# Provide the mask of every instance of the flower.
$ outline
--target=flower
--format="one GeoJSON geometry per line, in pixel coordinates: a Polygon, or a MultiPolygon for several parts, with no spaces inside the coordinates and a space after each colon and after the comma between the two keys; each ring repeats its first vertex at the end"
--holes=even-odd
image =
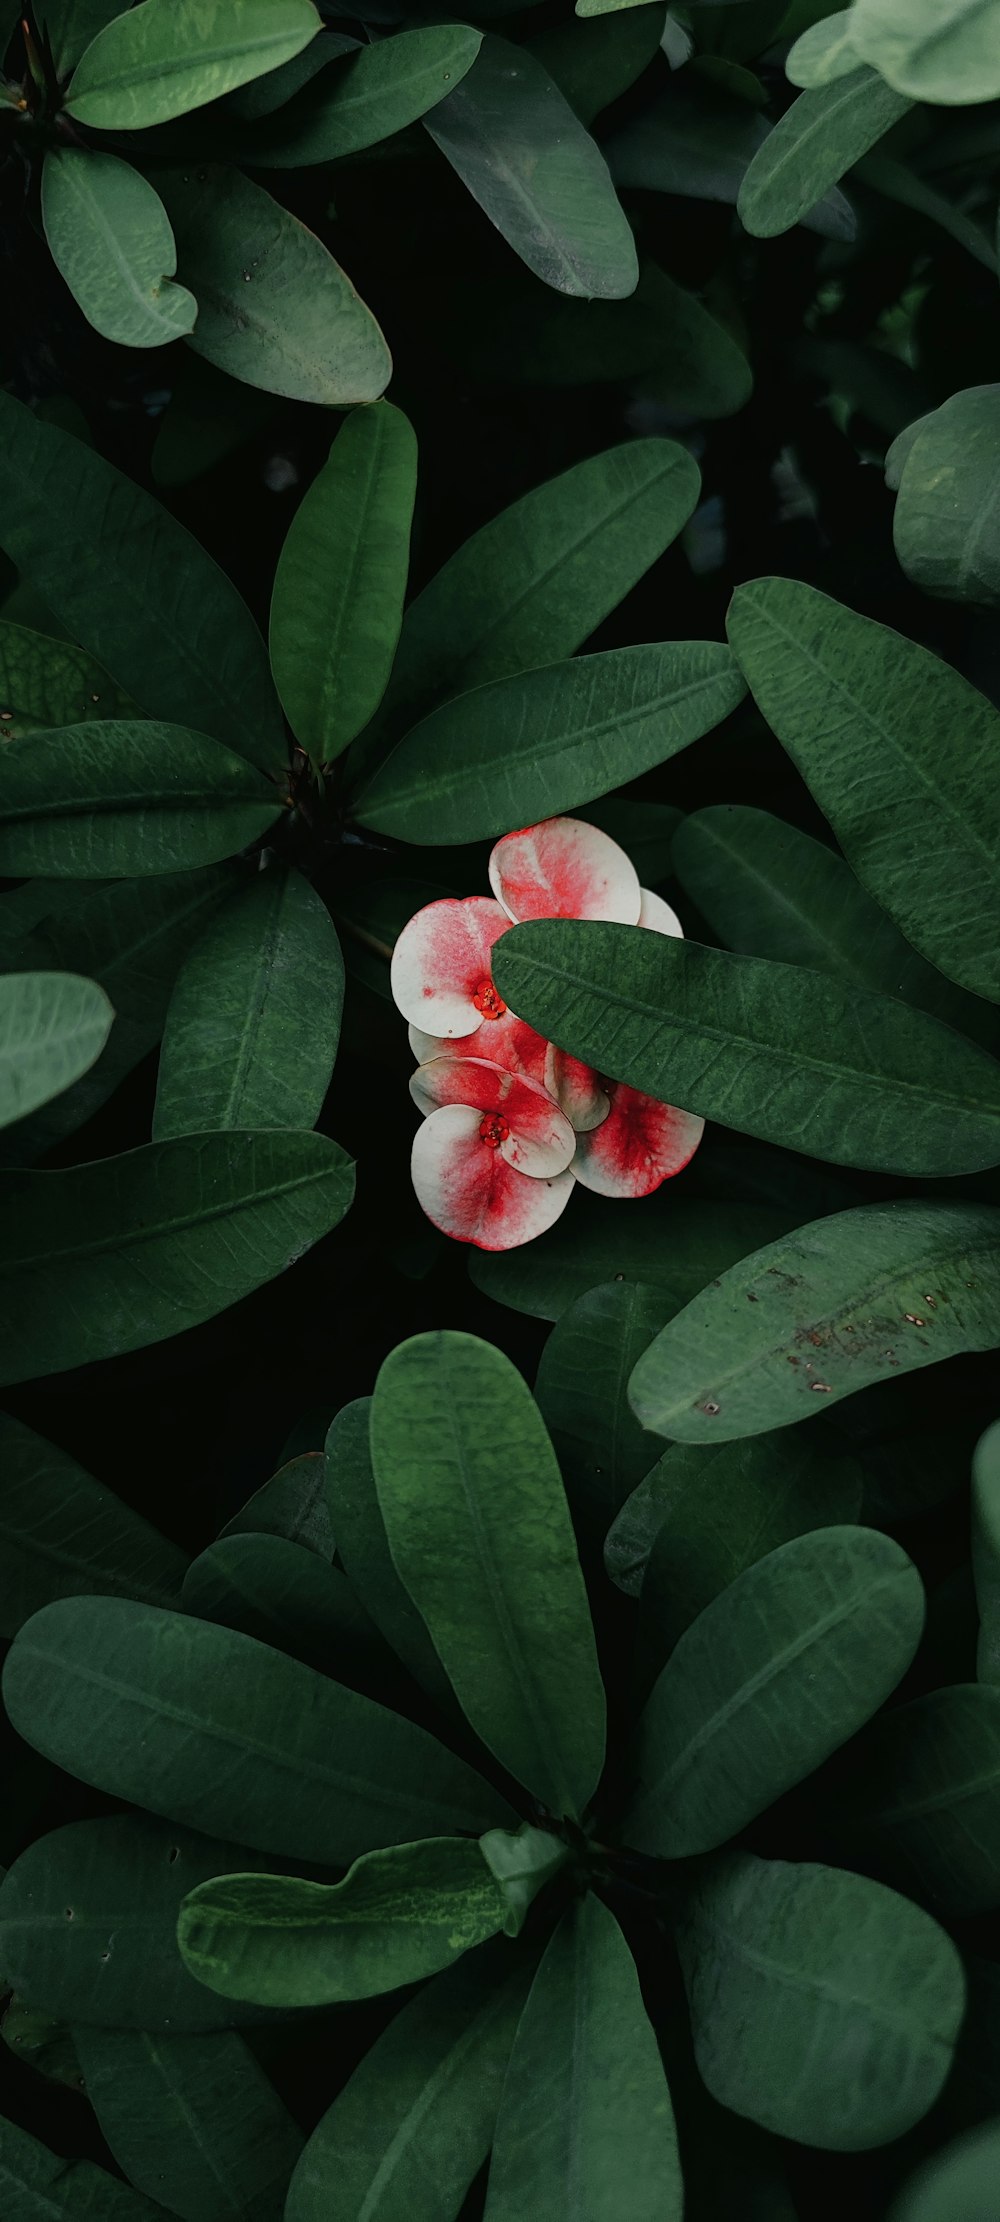
{"type": "Polygon", "coordinates": [[[577,1140],[573,1129],[543,1086],[484,1061],[453,1056],[437,1058],[418,1068],[411,1081],[411,1092],[426,1116],[414,1139],[410,1168],[417,1198],[431,1222],[454,1238],[490,1250],[521,1245],[552,1226],[567,1204],[574,1185],[569,1168],[577,1140]]]}

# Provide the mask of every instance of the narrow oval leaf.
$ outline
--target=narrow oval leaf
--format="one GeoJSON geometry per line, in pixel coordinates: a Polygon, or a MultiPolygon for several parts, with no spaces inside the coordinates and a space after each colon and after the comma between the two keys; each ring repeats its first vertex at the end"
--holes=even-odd
{"type": "Polygon", "coordinates": [[[116,16],[93,40],[76,67],[66,101],[67,111],[78,121],[103,130],[130,131],[161,123],[207,103],[285,62],[306,46],[323,26],[311,0],[143,0],[140,6],[116,16]]]}
{"type": "Polygon", "coordinates": [[[162,2222],[162,2209],[91,2161],[70,2160],[53,2151],[7,2119],[0,2119],[0,2181],[10,2222],[49,2222],[54,2215],[75,2218],[101,2217],[101,2222],[162,2222]]]}
{"type": "Polygon", "coordinates": [[[414,842],[448,845],[495,838],[512,828],[575,808],[670,758],[725,718],[746,691],[731,655],[715,642],[685,642],[617,649],[498,680],[452,699],[411,729],[362,788],[353,806],[360,823],[414,842]]]}
{"type": "Polygon", "coordinates": [[[634,1961],[613,1914],[590,1893],[567,1910],[546,1949],[519,2022],[504,2085],[487,2191],[486,2222],[521,2222],[529,2214],[544,2214],[549,2222],[567,2222],[585,2214],[588,2222],[621,2222],[624,2186],[629,2222],[681,2222],[683,2189],[671,2100],[656,2039],[646,2014],[634,1961]]]}
{"type": "Polygon", "coordinates": [[[41,594],[68,629],[145,711],[214,734],[239,754],[267,768],[280,769],[288,753],[261,634],[236,589],[193,537],[149,496],[76,437],[38,419],[12,396],[0,392],[0,541],[24,577],[41,594]]]}
{"type": "Polygon", "coordinates": [[[326,1885],[294,1877],[236,1877],[203,1884],[185,1900],[178,1926],[179,1947],[191,1974],[220,1993],[274,2007],[319,2006],[378,1995],[435,1973],[503,1929],[507,1909],[504,1895],[475,1840],[441,1837],[373,1852],[357,1860],[341,1883],[326,1885]]]}
{"type": "Polygon", "coordinates": [[[91,2027],[74,2032],[88,2098],[105,2141],[131,2184],[188,2222],[216,2222],[227,2211],[245,2222],[278,2222],[291,2173],[302,2150],[303,2136],[243,2038],[234,2032],[184,2037],[91,2027]]]}
{"type": "Polygon", "coordinates": [[[980,1624],[977,1658],[977,1678],[984,1683],[1000,1684],[1000,1425],[999,1421],[988,1429],[977,1445],[972,1466],[971,1536],[972,1562],[980,1624]]]}
{"type": "Polygon", "coordinates": [[[428,1983],[399,2011],[365,2055],[309,2139],[290,2184],[284,2222],[329,2222],[334,2202],[341,2222],[392,2222],[395,2215],[410,2222],[437,2222],[455,2216],[492,2143],[503,2080],[526,1988],[526,1969],[501,1982],[511,1949],[509,1944],[484,1949],[428,1983]]]}
{"type": "MultiPolygon", "coordinates": [[[[615,184],[735,205],[750,165],[775,128],[747,101],[732,99],[723,86],[721,98],[705,80],[693,81],[691,72],[677,73],[658,101],[635,116],[613,135],[606,150],[615,184]]],[[[842,194],[832,189],[798,219],[808,228],[832,239],[853,239],[855,228],[854,212],[842,194]]]]}
{"type": "Polygon", "coordinates": [[[510,1008],[558,1046],[610,1076],[694,1114],[838,1164],[916,1177],[978,1172],[1000,1161],[1000,1064],[936,1019],[891,999],[794,966],[738,955],[627,926],[559,919],[534,921],[502,936],[493,954],[496,985],[510,1008]]]}
{"type": "Polygon", "coordinates": [[[380,1369],[371,1411],[371,1450],[379,1502],[394,1563],[422,1617],[466,1716],[488,1749],[551,1813],[579,1817],[596,1789],[604,1761],[605,1703],[587,1599],[559,1470],[541,1417],[518,1371],[499,1351],[469,1335],[443,1332],[418,1336],[396,1348],[380,1369]]]}
{"type": "MultiPolygon", "coordinates": [[[[296,512],[278,561],[270,613],[270,653],[276,684],[295,736],[317,767],[336,758],[374,714],[385,691],[400,630],[408,570],[411,521],[416,490],[417,450],[412,428],[401,411],[383,402],[351,414],[341,429],[326,461],[296,512]]],[[[365,50],[375,56],[386,49],[376,46],[365,50]]]]}
{"type": "Polygon", "coordinates": [[[659,1438],[647,1433],[628,1405],[627,1392],[632,1369],[671,1313],[670,1299],[642,1282],[622,1281],[596,1287],[574,1301],[561,1315],[541,1354],[534,1392],[574,1503],[589,1512],[603,1536],[614,1513],[659,1457],[659,1438]]]}
{"type": "Polygon", "coordinates": [[[322,1452],[307,1452],[289,1459],[220,1530],[220,1539],[237,1534],[277,1535],[298,1544],[332,1563],[335,1549],[335,1539],[326,1496],[324,1461],[322,1452]]]}
{"type": "Polygon", "coordinates": [[[786,75],[792,84],[803,89],[818,88],[848,74],[858,66],[860,58],[852,39],[853,10],[848,9],[833,14],[812,24],[797,37],[785,58],[786,75]]]}
{"type": "Polygon", "coordinates": [[[671,1313],[679,1311],[718,1274],[793,1227],[799,1214],[759,1205],[675,1197],[672,1183],[651,1195],[638,1213],[630,1201],[617,1202],[583,1192],[573,1198],[573,1208],[548,1234],[524,1248],[504,1253],[472,1252],[468,1269],[474,1285],[493,1300],[534,1317],[556,1321],[576,1299],[604,1283],[618,1279],[645,1283],[663,1293],[671,1313]]]}
{"type": "Polygon", "coordinates": [[[75,974],[59,972],[21,972],[0,977],[0,1128],[13,1124],[70,1087],[100,1056],[115,1017],[112,1005],[99,984],[75,974]]]}
{"type": "Polygon", "coordinates": [[[718,2102],[784,2137],[831,2151],[863,2151],[894,2140],[920,2120],[934,2102],[948,2074],[966,2000],[961,1960],[949,1938],[925,1912],[877,1882],[831,1867],[760,1860],[747,1853],[733,1853],[715,1862],[688,1902],[677,1931],[699,2071],[718,2102]]]}
{"type": "Polygon", "coordinates": [[[336,1677],[340,1672],[353,1684],[374,1663],[384,1670],[387,1660],[374,1627],[359,1604],[343,1572],[301,1544],[276,1535],[247,1533],[222,1537],[193,1559],[185,1578],[180,1606],[198,1617],[241,1632],[336,1677]]]}
{"type": "Polygon", "coordinates": [[[639,276],[633,234],[616,196],[603,156],[543,67],[527,50],[487,33],[475,62],[462,84],[425,119],[424,126],[484,212],[529,269],[558,292],[585,298],[621,299],[634,292],[639,276]]]}
{"type": "Polygon", "coordinates": [[[155,173],[154,181],[165,203],[176,236],[180,276],[196,296],[200,310],[189,344],[210,363],[249,385],[296,400],[338,407],[376,400],[388,384],[392,366],[386,341],[372,314],[320,239],[262,188],[228,165],[213,164],[194,169],[155,173]]]}
{"type": "Polygon", "coordinates": [[[1000,385],[984,385],[955,394],[923,421],[906,458],[899,483],[893,528],[895,551],[907,576],[924,591],[944,598],[992,606],[1000,604],[1000,385]]]}
{"type": "Polygon", "coordinates": [[[990,1350],[1000,1338],[1000,1208],[905,1201],[890,1205],[865,1206],[817,1220],[733,1267],[674,1318],[636,1366],[629,1392],[642,1424],[674,1439],[702,1443],[761,1433],[823,1411],[833,1401],[885,1378],[946,1359],[963,1350],[990,1350]]]}
{"type": "Polygon", "coordinates": [[[0,1268],[1,1382],[41,1376],[146,1346],[212,1317],[291,1265],[342,1219],[353,1198],[354,1168],[336,1143],[318,1135],[291,1131],[260,1135],[238,1132],[178,1139],[57,1172],[0,1174],[5,1246],[0,1268]]]}
{"type": "Polygon", "coordinates": [[[323,900],[301,874],[279,868],[261,873],[218,912],[191,950],[178,976],[166,1017],[153,1121],[153,1140],[226,1129],[307,1128],[321,1113],[336,1056],[344,989],[343,961],[335,929],[323,900]]]}
{"type": "Polygon", "coordinates": [[[978,104],[1000,96],[1000,65],[997,42],[1000,14],[995,0],[954,0],[945,10],[934,0],[910,0],[902,11],[889,0],[859,0],[851,12],[851,37],[859,53],[893,85],[914,99],[949,104],[978,104]]]}
{"type": "Polygon", "coordinates": [[[746,230],[756,237],[773,237],[797,224],[845,174],[909,109],[912,103],[868,67],[855,67],[850,73],[818,89],[800,93],[753,158],[738,193],[737,210],[746,230]]]}
{"type": "Polygon", "coordinates": [[[412,125],[451,93],[472,68],[482,44],[482,32],[459,23],[444,23],[400,31],[345,57],[342,64],[247,139],[246,160],[255,167],[299,167],[336,161],[379,143],[412,125]]]}
{"type": "Polygon", "coordinates": [[[193,295],[174,282],[177,252],[169,220],[155,189],[131,165],[110,154],[70,147],[47,152],[42,171],[41,210],[46,239],[57,266],[89,323],[106,338],[126,346],[151,347],[165,344],[192,331],[199,307],[193,295]]]}
{"type": "Polygon", "coordinates": [[[1000,716],[978,690],[929,651],[798,582],[765,578],[737,589],[727,620],[728,633],[756,700],[829,820],[852,869],[917,949],[951,979],[971,991],[1000,1001],[1000,950],[996,928],[996,883],[1000,862],[1000,787],[995,776],[1000,716]]]}
{"type": "Polygon", "coordinates": [[[462,545],[406,610],[388,694],[386,709],[422,715],[431,702],[574,654],[683,529],[697,502],[700,486],[699,467],[686,449],[663,437],[634,440],[583,460],[513,503],[462,545]]]}
{"type": "Polygon", "coordinates": [[[638,1784],[621,1826],[626,1843],[662,1858],[683,1858],[719,1847],[810,1773],[863,1726],[900,1681],[916,1651],[924,1625],[924,1591],[909,1557],[889,1537],[865,1528],[837,1527],[799,1536],[753,1564],[707,1606],[682,1636],[654,1687],[638,1726],[634,1757],[638,1784]]]}
{"type": "Polygon", "coordinates": [[[76,878],[120,878],[199,867],[229,857],[263,836],[280,812],[280,796],[255,767],[205,734],[158,723],[105,721],[36,735],[6,755],[0,811],[0,870],[9,874],[76,878]]]}
{"type": "Polygon", "coordinates": [[[10,1719],[27,1742],[92,1786],[210,1834],[236,1835],[256,1849],[329,1865],[343,1865],[371,1847],[450,1829],[475,1831],[507,1817],[503,1803],[478,1775],[421,1729],[359,1694],[243,1634],[192,1618],[115,1599],[73,1599],[47,1607],[20,1631],[6,1659],[5,1690],[10,1719]]]}
{"type": "Polygon", "coordinates": [[[187,1563],[186,1554],[95,1479],[65,1451],[43,1439],[13,1416],[0,1415],[0,1458],[4,1470],[0,1512],[0,1634],[9,1638],[38,1609],[59,1597],[83,1594],[120,1594],[168,1606],[178,1601],[187,1563]]]}
{"type": "Polygon", "coordinates": [[[370,1396],[348,1404],[336,1416],[327,1435],[325,1449],[326,1492],[339,1557],[358,1598],[385,1639],[418,1684],[447,1712],[455,1710],[452,1688],[421,1615],[400,1578],[391,1553],[375,1483],[370,1446],[370,1396]]]}
{"type": "Polygon", "coordinates": [[[956,1682],[895,1710],[871,1728],[859,1746],[850,1791],[852,1805],[879,1861],[905,1890],[923,1896],[943,1918],[965,1918],[1000,1906],[1000,1688],[956,1682]]]}
{"type": "Polygon", "coordinates": [[[95,660],[70,642],[0,619],[0,692],[3,716],[2,743],[16,742],[38,729],[78,724],[90,720],[127,717],[136,707],[95,660]]]}

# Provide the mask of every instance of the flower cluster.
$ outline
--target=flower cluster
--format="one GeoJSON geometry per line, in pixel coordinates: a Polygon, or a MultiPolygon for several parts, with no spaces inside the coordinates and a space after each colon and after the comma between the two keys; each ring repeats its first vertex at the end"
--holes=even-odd
{"type": "Polygon", "coordinates": [[[507,1008],[492,980],[492,948],[514,923],[557,917],[616,921],[679,937],[681,925],[668,903],[642,888],[629,858],[609,836],[585,822],[562,816],[510,834],[495,844],[488,867],[493,898],[444,899],[427,905],[404,927],[393,952],[391,982],[418,1064],[410,1085],[424,1119],[413,1144],[412,1177],[418,1201],[431,1221],[449,1236],[490,1251],[517,1247],[547,1230],[561,1214],[577,1181],[604,1196],[645,1196],[687,1164],[702,1137],[703,1121],[599,1074],[556,1048],[507,1008]]]}

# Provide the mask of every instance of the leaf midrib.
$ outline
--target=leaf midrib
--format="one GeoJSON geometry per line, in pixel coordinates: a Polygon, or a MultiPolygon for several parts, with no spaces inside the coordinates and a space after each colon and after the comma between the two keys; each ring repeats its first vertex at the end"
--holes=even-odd
{"type": "MultiPolygon", "coordinates": [[[[106,1254],[125,1255],[130,1251],[236,1214],[277,1200],[294,1191],[319,1184],[334,1174],[342,1176],[350,1172],[350,1161],[339,1157],[313,1172],[299,1173],[260,1189],[241,1191],[233,1198],[210,1207],[187,1212],[168,1222],[160,1222],[137,1231],[130,1226],[123,1240],[120,1228],[76,1247],[63,1247],[19,1257],[8,1257],[0,1263],[0,1287],[16,1271],[38,1271],[63,1260],[76,1263],[106,1254]]],[[[53,1176],[46,1173],[32,1173],[25,1177],[34,1182],[49,1182],[53,1176]]]]}

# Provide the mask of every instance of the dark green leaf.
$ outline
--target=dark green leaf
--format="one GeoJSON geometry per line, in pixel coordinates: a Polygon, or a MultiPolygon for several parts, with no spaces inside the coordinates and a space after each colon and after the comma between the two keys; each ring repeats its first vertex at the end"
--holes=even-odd
{"type": "Polygon", "coordinates": [[[906,457],[899,485],[893,528],[896,553],[907,576],[923,591],[946,598],[995,606],[1000,600],[1000,385],[988,385],[955,394],[922,423],[906,457]]]}
{"type": "Polygon", "coordinates": [[[473,66],[482,42],[482,33],[460,23],[444,23],[400,31],[343,58],[342,65],[247,139],[246,160],[258,167],[298,167],[341,159],[378,143],[407,128],[448,96],[473,66]]]}
{"type": "Polygon", "coordinates": [[[0,2022],[0,2036],[16,2057],[25,2061],[38,2073],[51,2082],[79,2091],[83,2089],[83,2081],[71,2031],[61,2022],[12,1996],[0,2022]]]}
{"type": "MultiPolygon", "coordinates": [[[[632,118],[609,141],[607,155],[615,184],[735,205],[750,164],[768,140],[773,129],[755,109],[685,74],[675,79],[656,103],[632,118]]],[[[843,195],[832,190],[806,209],[801,219],[808,228],[837,239],[853,238],[855,217],[843,195]]]]}
{"type": "Polygon", "coordinates": [[[126,717],[136,707],[92,658],[69,642],[0,619],[0,694],[3,706],[3,742],[18,741],[39,728],[79,724],[86,720],[126,717]]]}
{"type": "Polygon", "coordinates": [[[144,0],[144,6],[117,15],[93,40],[76,67],[66,103],[69,113],[82,124],[116,132],[147,128],[210,102],[282,63],[306,47],[322,25],[311,0],[144,0]]]}
{"type": "Polygon", "coordinates": [[[746,691],[730,652],[713,642],[683,642],[618,649],[500,679],[452,699],[412,728],[363,787],[353,806],[360,823],[414,842],[448,845],[495,837],[514,827],[582,805],[673,756],[726,717],[746,691]]]}
{"type": "Polygon", "coordinates": [[[634,1410],[646,1426],[676,1439],[700,1443],[756,1434],[827,1409],[827,1398],[838,1399],[881,1379],[954,1356],[958,1351],[990,1349],[1000,1340],[1000,1211],[995,1207],[909,1201],[870,1206],[820,1219],[733,1267],[672,1320],[635,1369],[630,1392],[634,1410]]]}
{"type": "Polygon", "coordinates": [[[909,2179],[891,2209],[887,2222],[988,2222],[1000,2171],[1000,2122],[992,2121],[950,2144],[925,2164],[909,2179]]]}
{"type": "MultiPolygon", "coordinates": [[[[502,288],[492,280],[488,300],[481,301],[471,348],[480,371],[490,378],[550,386],[642,379],[642,394],[680,416],[707,420],[730,415],[745,406],[754,384],[745,351],[701,301],[649,261],[644,261],[637,290],[626,303],[583,303],[515,281],[502,288]]],[[[466,313],[455,344],[470,349],[469,319],[466,313]]]]}
{"type": "Polygon", "coordinates": [[[579,813],[581,817],[605,831],[624,848],[635,866],[642,884],[650,889],[667,877],[671,869],[672,845],[682,820],[682,813],[671,805],[625,798],[609,797],[587,804],[579,813]]]}
{"type": "Polygon", "coordinates": [[[0,2120],[0,2192],[8,2222],[51,2222],[51,2218],[66,2215],[73,2222],[162,2222],[163,2210],[90,2161],[65,2159],[8,2120],[0,2120]]]}
{"type": "MultiPolygon", "coordinates": [[[[410,529],[416,487],[417,453],[412,427],[400,411],[385,402],[352,413],[338,434],[328,458],[297,511],[277,564],[270,618],[270,653],[277,686],[297,739],[317,767],[336,758],[377,710],[388,680],[399,635],[408,570],[410,529]]],[[[394,40],[365,50],[376,57],[398,42],[394,40]]]]}
{"type": "Polygon", "coordinates": [[[46,239],[57,266],[88,321],[101,335],[124,346],[157,347],[191,332],[198,314],[198,302],[183,286],[175,284],[176,250],[170,223],[156,191],[139,172],[116,156],[82,148],[62,147],[47,152],[42,170],[41,209],[46,239]]]}
{"type": "Polygon", "coordinates": [[[194,2036],[90,2028],[79,2029],[76,2039],[88,2096],[109,2149],[131,2183],[187,2222],[218,2222],[225,2213],[246,2222],[281,2222],[289,2177],[302,2149],[303,2137],[242,2037],[234,2032],[194,2036]]]}
{"type": "Polygon", "coordinates": [[[225,1129],[307,1128],[320,1117],[336,1054],[344,989],[343,961],[335,929],[321,897],[301,874],[278,868],[259,875],[216,914],[183,963],[167,1012],[153,1121],[153,1139],[225,1129]]]}
{"type": "Polygon", "coordinates": [[[96,1062],[107,1040],[115,1013],[101,986],[76,974],[59,972],[18,972],[0,976],[0,1127],[6,1127],[60,1095],[96,1062]]]}
{"type": "Polygon", "coordinates": [[[380,1369],[371,1412],[371,1449],[379,1503],[396,1569],[423,1618],[463,1710],[489,1751],[553,1813],[579,1816],[595,1791],[604,1761],[605,1703],[587,1600],[559,1471],[540,1414],[516,1368],[498,1350],[468,1335],[439,1333],[419,1336],[397,1347],[380,1369]]]}
{"type": "Polygon", "coordinates": [[[610,1518],[660,1455],[660,1440],[646,1432],[628,1406],[628,1382],[636,1363],[671,1313],[670,1301],[658,1290],[632,1280],[601,1285],[575,1300],[560,1317],[542,1351],[534,1393],[574,1500],[578,1489],[604,1534],[610,1518]]]}
{"type": "Polygon", "coordinates": [[[698,2067],[709,2089],[722,2104],[787,2138],[836,2151],[866,2150],[899,2137],[926,2113],[945,2083],[966,2000],[961,1961],[951,1941],[926,1913],[878,1883],[831,1867],[766,1861],[735,1852],[714,1863],[683,1914],[677,1937],[689,1999],[698,2067]]]}
{"type": "Polygon", "coordinates": [[[338,1553],[355,1593],[390,1646],[422,1688],[447,1710],[454,1710],[451,1687],[425,1625],[398,1574],[389,1547],[372,1468],[369,1436],[371,1397],[350,1402],[336,1416],[327,1435],[325,1453],[326,1492],[338,1553]]]}
{"type": "Polygon", "coordinates": [[[920,952],[962,987],[1000,1000],[1000,964],[995,927],[995,890],[1000,851],[1000,788],[995,778],[1000,716],[978,690],[929,651],[797,582],[771,578],[738,588],[728,616],[728,633],[761,709],[812,790],[857,875],[920,952]]]}
{"type": "Polygon", "coordinates": [[[425,127],[483,210],[528,268],[558,292],[585,298],[619,299],[633,293],[639,274],[633,235],[616,197],[604,158],[540,63],[528,51],[488,34],[465,81],[425,119],[425,127]]]}
{"type": "Polygon", "coordinates": [[[661,9],[657,6],[631,8],[622,20],[610,24],[599,21],[584,24],[580,19],[556,23],[529,41],[529,53],[540,62],[582,123],[589,127],[603,109],[621,97],[658,57],[663,26],[661,9]]]}
{"type": "Polygon", "coordinates": [[[767,138],[748,169],[737,200],[738,211],[745,228],[756,237],[769,237],[786,231],[802,219],[863,155],[907,112],[912,103],[885,83],[873,70],[862,67],[821,88],[800,93],[767,138]]]}
{"type": "Polygon", "coordinates": [[[857,175],[862,183],[939,226],[996,277],[998,271],[997,254],[981,225],[923,179],[912,167],[881,152],[866,157],[857,167],[857,175]]]}
{"type": "Polygon", "coordinates": [[[857,1753],[851,1800],[880,1863],[909,1893],[920,1893],[945,1918],[974,1915],[1000,1906],[1000,1688],[954,1683],[891,1712],[868,1731],[857,1753]]]}
{"type": "Polygon", "coordinates": [[[92,1478],[67,1452],[49,1443],[12,1416],[0,1414],[0,1457],[3,1469],[3,1491],[0,1500],[0,1634],[9,1637],[39,1608],[61,1596],[102,1593],[121,1594],[160,1605],[176,1603],[187,1563],[186,1556],[137,1513],[92,1478]]]}
{"type": "Polygon", "coordinates": [[[242,1534],[272,1534],[299,1544],[332,1563],[335,1541],[327,1499],[323,1453],[309,1452],[289,1458],[223,1527],[220,1537],[242,1534]]]}
{"type": "Polygon", "coordinates": [[[996,42],[997,21],[994,0],[968,0],[943,12],[935,0],[910,0],[902,12],[889,0],[860,0],[850,15],[851,38],[859,54],[891,83],[913,99],[950,104],[982,103],[1000,95],[1000,71],[996,42]]]}
{"type": "Polygon", "coordinates": [[[980,1626],[977,1660],[977,1677],[982,1682],[1000,1683],[1000,1421],[990,1427],[977,1445],[972,1465],[972,1561],[980,1626]]]}
{"type": "Polygon", "coordinates": [[[660,1291],[673,1311],[679,1311],[717,1275],[795,1224],[797,1214],[766,1206],[676,1198],[670,1185],[648,1198],[637,1213],[631,1200],[618,1202],[583,1193],[573,1197],[573,1207],[551,1231],[527,1247],[503,1253],[472,1252],[468,1265],[474,1286],[498,1302],[535,1317],[557,1321],[575,1299],[606,1282],[621,1279],[645,1282],[660,1291]]]}
{"type": "Polygon", "coordinates": [[[222,1537],[194,1559],[185,1578],[181,1603],[185,1611],[256,1638],[327,1673],[343,1672],[350,1681],[374,1648],[384,1662],[376,1631],[358,1603],[344,1574],[302,1544],[274,1534],[244,1533],[222,1537]]]}
{"type": "Polygon", "coordinates": [[[578,1900],[564,1916],[546,1950],[519,2023],[503,2091],[486,2202],[486,2222],[522,2222],[530,2214],[544,2215],[547,2222],[567,2222],[585,2215],[592,2222],[660,2222],[681,2222],[683,2191],[670,2096],[653,2031],[648,2022],[632,1956],[613,1915],[592,1894],[578,1900]]]}
{"type": "Polygon", "coordinates": [[[53,58],[58,74],[62,77],[72,69],[94,37],[121,11],[121,0],[40,0],[35,16],[51,41],[53,58]]]}
{"type": "Polygon", "coordinates": [[[227,97],[226,110],[244,121],[255,123],[285,106],[331,61],[358,50],[360,42],[352,36],[326,28],[292,59],[241,87],[227,97]]]}
{"type": "Polygon", "coordinates": [[[268,768],[280,768],[287,751],[262,639],[239,594],[197,542],[152,499],[75,437],[39,421],[9,394],[0,394],[0,541],[25,578],[43,595],[71,631],[142,708],[163,718],[211,731],[241,755],[268,768]]]}
{"type": "Polygon", "coordinates": [[[810,1773],[863,1726],[900,1681],[916,1651],[924,1625],[924,1593],[918,1572],[896,1542],[874,1530],[836,1526],[801,1535],[751,1565],[698,1615],[681,1637],[654,1687],[639,1724],[635,1754],[638,1788],[621,1824],[626,1842],[662,1858],[683,1858],[719,1847],[810,1773]]]}
{"type": "Polygon", "coordinates": [[[254,766],[203,733],[156,723],[103,721],[36,735],[6,753],[0,815],[0,868],[4,873],[85,879],[150,875],[203,866],[232,855],[264,835],[280,811],[280,795],[254,766]]]}

